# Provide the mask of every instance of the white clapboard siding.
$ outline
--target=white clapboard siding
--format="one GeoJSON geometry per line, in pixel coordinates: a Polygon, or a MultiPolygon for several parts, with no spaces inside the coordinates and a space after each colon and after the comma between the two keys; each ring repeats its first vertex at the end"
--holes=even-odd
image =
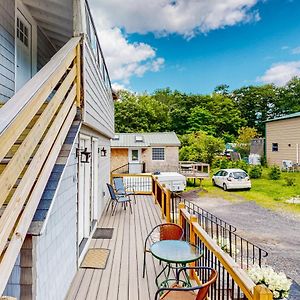
{"type": "Polygon", "coordinates": [[[14,64],[15,59],[14,34],[15,30],[14,25],[15,1],[7,0],[1,0],[0,3],[0,102],[6,102],[14,93],[15,62],[14,64]]]}
{"type": "Polygon", "coordinates": [[[108,91],[105,85],[93,54],[89,46],[87,41],[85,41],[84,46],[84,96],[85,102],[84,109],[85,107],[83,118],[84,123],[104,134],[104,135],[109,137],[113,137],[114,127],[114,108],[112,96],[111,92],[108,91]]]}

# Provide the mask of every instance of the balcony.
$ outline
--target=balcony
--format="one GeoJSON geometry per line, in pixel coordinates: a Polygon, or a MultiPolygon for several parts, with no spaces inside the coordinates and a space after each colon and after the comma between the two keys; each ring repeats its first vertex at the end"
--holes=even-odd
{"type": "MultiPolygon", "coordinates": [[[[138,195],[131,215],[129,209],[125,211],[119,207],[114,217],[109,213],[104,213],[97,227],[114,228],[112,239],[93,239],[89,246],[110,249],[110,253],[105,270],[80,268],[77,273],[70,288],[67,298],[68,300],[81,299],[135,299],[148,300],[153,299],[157,288],[155,282],[155,278],[162,268],[158,261],[149,254],[147,256],[146,276],[142,279],[143,255],[143,247],[146,236],[154,226],[163,222],[177,222],[183,227],[185,234],[185,239],[201,248],[204,253],[203,257],[195,264],[209,266],[215,268],[219,274],[216,284],[210,289],[209,296],[211,300],[218,299],[239,299],[272,300],[272,292],[261,286],[255,286],[244,270],[255,263],[261,264],[267,254],[261,249],[236,235],[234,227],[179,197],[172,197],[171,193],[162,186],[150,175],[143,174],[139,179],[137,174],[131,181],[135,181],[139,186],[140,194],[145,181],[145,195],[138,195]],[[224,253],[214,236],[230,237],[231,243],[229,247],[224,253]],[[149,194],[149,181],[151,185],[153,196],[149,194]]],[[[195,272],[190,274],[191,278],[195,284],[200,284],[201,275],[195,272]]],[[[128,173],[125,178],[128,180],[128,173]]]]}

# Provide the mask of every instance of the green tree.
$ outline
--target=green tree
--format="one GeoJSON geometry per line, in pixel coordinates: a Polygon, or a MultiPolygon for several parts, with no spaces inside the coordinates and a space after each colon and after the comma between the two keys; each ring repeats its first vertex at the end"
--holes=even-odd
{"type": "Polygon", "coordinates": [[[250,152],[250,148],[251,140],[258,137],[259,136],[257,130],[257,129],[249,127],[241,127],[238,131],[238,137],[236,141],[237,145],[236,150],[240,153],[242,157],[249,156],[250,152]]]}
{"type": "Polygon", "coordinates": [[[225,146],[224,142],[221,138],[217,138],[206,133],[201,131],[192,133],[181,136],[181,140],[182,146],[180,150],[180,160],[189,161],[205,162],[211,164],[214,158],[220,153],[224,150],[225,146]]]}
{"type": "Polygon", "coordinates": [[[170,128],[170,120],[167,107],[165,104],[161,103],[149,95],[145,94],[141,95],[137,95],[126,91],[122,91],[119,96],[120,100],[115,103],[115,127],[116,132],[145,132],[168,131],[170,128]]]}
{"type": "Polygon", "coordinates": [[[268,85],[258,86],[251,86],[243,87],[232,92],[230,96],[234,101],[237,107],[241,112],[243,117],[246,121],[246,126],[256,128],[260,134],[264,134],[264,128],[265,126],[264,121],[282,114],[282,110],[280,106],[280,93],[278,88],[273,85],[269,84],[268,85]]]}
{"type": "Polygon", "coordinates": [[[199,106],[196,106],[191,110],[190,114],[187,119],[188,129],[189,132],[202,131],[203,131],[209,134],[215,135],[216,133],[216,127],[214,124],[214,119],[215,119],[211,113],[207,110],[206,109],[199,106]]]}

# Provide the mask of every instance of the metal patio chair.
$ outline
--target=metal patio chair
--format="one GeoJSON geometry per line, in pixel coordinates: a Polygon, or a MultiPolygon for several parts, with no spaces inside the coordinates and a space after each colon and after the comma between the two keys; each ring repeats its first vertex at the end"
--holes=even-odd
{"type": "Polygon", "coordinates": [[[151,251],[150,250],[147,246],[148,242],[154,243],[158,241],[165,240],[180,240],[183,238],[184,232],[182,228],[178,225],[173,223],[164,223],[158,225],[153,228],[147,236],[145,240],[144,247],[143,269],[143,278],[145,277],[146,259],[146,253],[151,251]]]}
{"type": "Polygon", "coordinates": [[[202,300],[206,299],[209,289],[215,282],[218,276],[218,274],[216,270],[212,268],[198,266],[200,267],[184,267],[179,270],[177,274],[177,279],[171,279],[168,281],[176,281],[171,287],[165,287],[158,289],[155,296],[155,300],[179,300],[183,299],[188,300],[202,300]],[[203,283],[202,285],[193,287],[184,287],[178,282],[181,282],[180,277],[180,272],[185,272],[192,269],[194,270],[198,270],[202,278],[200,278],[203,283]]]}
{"type": "Polygon", "coordinates": [[[132,196],[134,197],[134,201],[136,204],[136,194],[133,186],[126,186],[124,185],[123,178],[119,177],[115,177],[117,178],[113,178],[114,188],[115,186],[115,191],[118,196],[128,196],[128,197],[132,196]],[[128,187],[129,188],[131,187],[132,191],[128,191],[128,187]]]}
{"type": "Polygon", "coordinates": [[[120,196],[116,194],[112,185],[108,183],[107,184],[107,185],[110,195],[111,198],[109,204],[108,202],[106,212],[108,211],[110,204],[112,207],[112,215],[115,213],[117,205],[120,204],[122,204],[122,208],[123,207],[125,211],[126,209],[127,204],[129,204],[131,215],[132,213],[131,199],[127,196],[120,196]]]}

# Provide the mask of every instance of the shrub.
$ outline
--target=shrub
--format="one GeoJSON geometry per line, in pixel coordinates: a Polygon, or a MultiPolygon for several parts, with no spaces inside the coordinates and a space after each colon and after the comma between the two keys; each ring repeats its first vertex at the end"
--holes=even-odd
{"type": "Polygon", "coordinates": [[[231,162],[226,158],[222,157],[218,157],[216,158],[215,158],[212,164],[212,168],[221,169],[226,169],[228,167],[228,163],[231,162]]]}
{"type": "Polygon", "coordinates": [[[249,172],[249,174],[250,178],[257,179],[257,178],[261,178],[262,174],[262,167],[258,165],[254,165],[256,166],[252,166],[249,172]]]}
{"type": "Polygon", "coordinates": [[[237,161],[235,164],[235,167],[238,168],[239,168],[245,171],[246,172],[248,172],[249,166],[249,164],[243,160],[239,160],[241,161],[237,161]]]}
{"type": "Polygon", "coordinates": [[[286,186],[295,186],[296,178],[294,177],[285,177],[284,180],[285,178],[286,186]]]}
{"type": "Polygon", "coordinates": [[[272,166],[268,174],[269,178],[269,179],[273,180],[277,180],[280,179],[281,175],[281,171],[279,167],[275,165],[273,166],[272,166]]]}

